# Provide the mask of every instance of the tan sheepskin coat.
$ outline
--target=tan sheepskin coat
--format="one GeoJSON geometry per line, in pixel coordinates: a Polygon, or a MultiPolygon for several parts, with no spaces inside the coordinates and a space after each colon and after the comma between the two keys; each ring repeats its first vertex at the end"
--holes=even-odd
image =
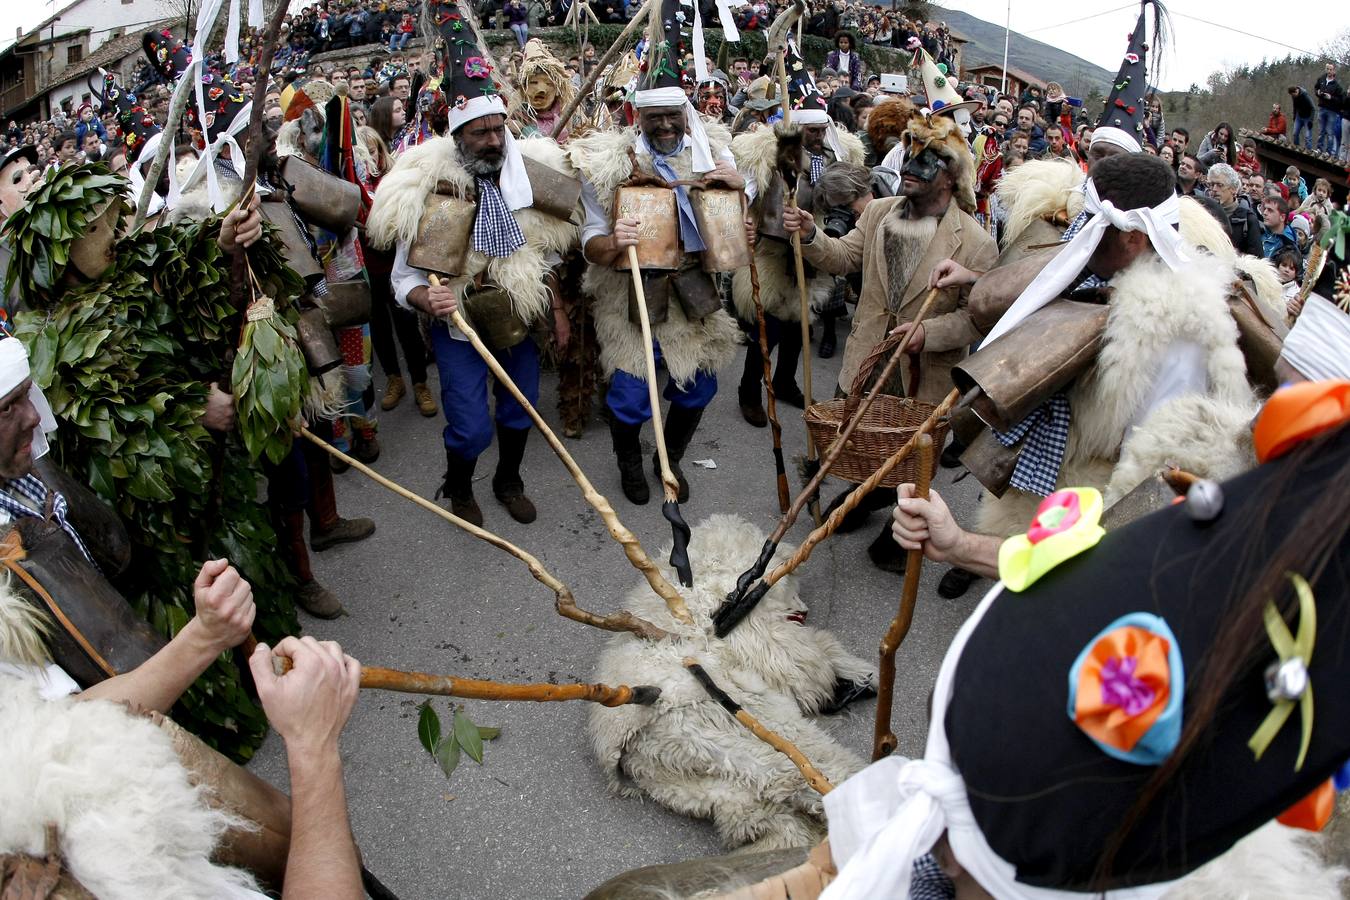
{"type": "MultiPolygon", "coordinates": [[[[378,187],[366,225],[367,238],[377,248],[388,249],[397,244],[410,244],[416,239],[427,196],[436,190],[438,182],[448,182],[464,195],[471,195],[475,181],[459,162],[452,137],[436,138],[403,152],[378,187]]],[[[479,273],[505,289],[511,298],[513,312],[525,323],[535,322],[549,312],[551,300],[543,277],[550,267],[547,260],[550,254],[563,254],[577,244],[580,229],[571,222],[564,222],[529,207],[512,212],[526,239],[526,245],[505,258],[490,258],[470,248],[464,273],[448,281],[460,298],[479,273]]],[[[516,140],[522,154],[568,175],[576,176],[563,150],[548,137],[537,137],[516,140]]],[[[579,209],[572,219],[580,221],[579,209]]]]}
{"type": "MultiPolygon", "coordinates": [[[[998,254],[997,244],[970,215],[960,210],[956,202],[950,203],[903,291],[903,300],[894,316],[889,311],[891,261],[887,258],[903,255],[903,239],[894,234],[888,220],[902,217],[904,197],[874,199],[867,205],[855,229],[840,239],[828,237],[818,227],[811,241],[803,243],[804,258],[822,271],[839,274],[862,270],[862,287],[838,382],[842,390],[848,391],[863,360],[895,324],[912,320],[926,296],[929,273],[941,261],[949,257],[979,273],[992,268],[998,254]]],[[[919,399],[937,404],[952,388],[951,369],[965,357],[968,346],[980,337],[967,310],[969,287],[942,288],[925,322],[926,342],[920,357],[921,366],[919,399]]]]}
{"type": "MultiPolygon", "coordinates": [[[[784,321],[800,322],[801,306],[790,245],[778,240],[762,239],[757,242],[755,255],[761,302],[766,313],[784,321]]],[[[739,172],[755,180],[762,195],[767,186],[780,177],[775,168],[777,137],[772,127],[761,127],[736,136],[731,147],[739,172]]],[[[738,316],[749,324],[756,322],[750,271],[747,267],[733,274],[732,297],[738,316]]],[[[833,276],[817,271],[808,281],[808,299],[813,306],[823,304],[833,286],[833,276]]],[[[844,131],[838,131],[845,161],[860,165],[864,157],[863,145],[857,137],[844,131]]],[[[757,205],[751,208],[752,217],[758,222],[759,212],[757,205]]],[[[834,153],[827,148],[825,156],[834,162],[834,153]]]]}
{"type": "MultiPolygon", "coordinates": [[[[660,345],[670,377],[678,384],[688,384],[700,370],[711,375],[730,361],[742,334],[732,317],[720,309],[698,321],[686,318],[678,303],[671,302],[667,321],[653,326],[653,337],[660,345]]],[[[628,320],[628,296],[631,273],[596,265],[588,265],[583,280],[583,289],[589,299],[600,347],[600,362],[607,377],[620,370],[641,378],[645,372],[645,356],[640,328],[628,320]]],[[[569,141],[567,151],[572,164],[594,188],[601,208],[611,210],[616,189],[632,175],[632,149],[638,132],[629,128],[613,132],[596,132],[569,141]]],[[[724,126],[705,120],[713,155],[718,156],[730,144],[730,134],[724,126]]],[[[691,151],[687,148],[670,162],[681,179],[692,178],[691,151]]],[[[648,156],[637,156],[639,166],[648,174],[655,174],[648,156]]]]}

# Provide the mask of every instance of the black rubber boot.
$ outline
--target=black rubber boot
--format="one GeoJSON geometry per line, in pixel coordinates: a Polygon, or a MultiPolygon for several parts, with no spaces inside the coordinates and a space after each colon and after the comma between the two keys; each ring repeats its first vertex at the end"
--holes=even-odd
{"type": "Polygon", "coordinates": [[[788,405],[800,408],[804,408],[804,399],[802,391],[795,381],[802,348],[801,322],[784,321],[780,329],[776,364],[772,379],[776,399],[788,405]]]}
{"type": "Polygon", "coordinates": [[[767,427],[768,422],[767,415],[763,403],[762,379],[763,375],[763,364],[757,337],[757,331],[752,331],[749,335],[743,372],[738,388],[738,397],[741,413],[746,422],[757,428],[767,427]]]}
{"type": "Polygon", "coordinates": [[[821,359],[831,359],[835,354],[837,346],[837,322],[838,316],[834,314],[823,314],[821,318],[822,334],[820,341],[818,354],[821,359]]]}
{"type": "Polygon", "coordinates": [[[525,524],[533,523],[537,517],[536,508],[526,495],[520,470],[530,429],[511,429],[498,425],[497,431],[499,458],[497,469],[492,481],[494,496],[506,507],[509,514],[515,521],[525,524]]]}
{"type": "Polygon", "coordinates": [[[479,527],[483,525],[483,514],[473,495],[472,481],[477,459],[465,460],[453,451],[446,447],[447,468],[442,486],[438,490],[434,498],[447,497],[451,503],[451,513],[479,527]]]}
{"type": "Polygon", "coordinates": [[[900,547],[895,541],[891,531],[891,517],[888,515],[882,525],[881,532],[868,547],[868,555],[874,565],[883,571],[903,574],[907,565],[907,551],[900,547]]]}
{"type": "Polygon", "coordinates": [[[618,463],[622,489],[626,498],[636,505],[644,505],[650,501],[650,491],[644,471],[640,438],[641,426],[624,424],[611,414],[610,419],[610,430],[614,452],[618,463]]]}
{"type": "MultiPolygon", "coordinates": [[[[670,467],[678,482],[679,488],[677,500],[681,503],[687,502],[689,498],[689,487],[681,468],[680,463],[703,415],[704,409],[692,410],[672,404],[669,408],[664,427],[665,442],[670,467]]],[[[659,455],[653,455],[653,465],[659,479],[660,475],[659,455]]]]}

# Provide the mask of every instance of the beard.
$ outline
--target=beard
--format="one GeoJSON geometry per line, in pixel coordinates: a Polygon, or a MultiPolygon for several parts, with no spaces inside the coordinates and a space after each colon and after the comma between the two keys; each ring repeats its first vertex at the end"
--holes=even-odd
{"type": "Polygon", "coordinates": [[[499,175],[504,163],[504,153],[499,151],[492,151],[479,155],[470,154],[462,145],[457,142],[457,153],[459,160],[467,172],[476,177],[493,177],[499,175]]]}
{"type": "Polygon", "coordinates": [[[681,135],[676,134],[668,137],[660,137],[648,136],[647,140],[651,147],[658,153],[662,155],[668,155],[674,153],[680,144],[681,139],[681,135]]]}

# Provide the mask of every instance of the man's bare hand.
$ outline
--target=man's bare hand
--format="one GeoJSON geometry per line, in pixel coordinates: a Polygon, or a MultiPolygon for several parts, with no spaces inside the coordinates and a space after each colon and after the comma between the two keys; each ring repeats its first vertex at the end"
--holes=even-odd
{"type": "Polygon", "coordinates": [[[341,732],[352,712],[359,692],[360,663],[347,656],[336,642],[319,642],[308,636],[301,638],[285,637],[274,650],[260,642],[249,661],[261,703],[270,723],[282,736],[292,757],[336,751],[341,732]],[[272,660],[274,654],[291,660],[292,668],[282,676],[276,675],[272,660]]]}
{"type": "Polygon", "coordinates": [[[251,632],[256,613],[251,586],[224,558],[204,562],[193,584],[193,589],[196,617],[201,634],[218,654],[243,642],[251,632]]]}
{"type": "Polygon", "coordinates": [[[409,303],[431,316],[438,318],[447,318],[459,307],[455,291],[447,285],[441,284],[427,286],[419,286],[410,291],[407,296],[409,303]]]}
{"type": "Polygon", "coordinates": [[[714,169],[704,174],[705,181],[718,183],[734,190],[740,190],[744,188],[745,182],[744,178],[733,165],[723,160],[719,160],[716,164],[714,169]]]}
{"type": "Polygon", "coordinates": [[[209,387],[206,407],[200,421],[203,426],[211,430],[219,432],[228,432],[234,428],[236,415],[233,396],[221,390],[217,382],[212,382],[209,387]]]}
{"type": "Polygon", "coordinates": [[[638,246],[639,234],[638,230],[640,223],[636,218],[623,218],[615,222],[612,236],[616,250],[623,250],[630,246],[638,246]]]}
{"type": "Polygon", "coordinates": [[[783,220],[784,229],[790,234],[800,232],[803,240],[810,241],[814,236],[815,232],[814,217],[808,212],[795,206],[784,209],[783,220]]]}
{"type": "Polygon", "coordinates": [[[949,258],[943,260],[936,265],[929,274],[928,288],[944,288],[952,286],[959,286],[972,285],[980,278],[980,273],[975,272],[949,258]]]}
{"type": "Polygon", "coordinates": [[[232,253],[241,248],[248,248],[262,236],[262,218],[259,211],[260,199],[255,192],[247,207],[234,209],[223,218],[218,240],[223,250],[232,253]]]}
{"type": "Polygon", "coordinates": [[[560,306],[553,309],[553,331],[554,343],[559,353],[565,353],[570,341],[571,334],[569,321],[566,310],[560,306]]]}
{"type": "Polygon", "coordinates": [[[926,340],[924,325],[920,323],[903,323],[893,330],[890,334],[909,334],[908,339],[905,343],[905,351],[911,353],[917,353],[922,351],[926,340]]]}
{"type": "Polygon", "coordinates": [[[897,544],[907,550],[922,550],[927,559],[937,562],[947,561],[957,549],[964,535],[963,530],[958,526],[945,503],[936,490],[931,490],[927,500],[915,497],[915,484],[905,483],[897,487],[897,504],[893,512],[892,535],[897,544]]]}
{"type": "Polygon", "coordinates": [[[744,222],[748,245],[751,250],[755,248],[757,237],[757,227],[753,218],[747,217],[744,222]]]}

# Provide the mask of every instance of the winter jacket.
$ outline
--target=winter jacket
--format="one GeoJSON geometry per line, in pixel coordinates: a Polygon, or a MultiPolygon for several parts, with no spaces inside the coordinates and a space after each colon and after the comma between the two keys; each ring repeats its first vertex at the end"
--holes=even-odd
{"type": "Polygon", "coordinates": [[[1345,91],[1338,79],[1329,79],[1325,75],[1316,82],[1314,92],[1318,99],[1318,107],[1340,114],[1345,96],[1345,91]]]}
{"type": "Polygon", "coordinates": [[[1312,98],[1305,89],[1299,87],[1296,94],[1292,96],[1292,107],[1294,115],[1296,119],[1311,119],[1313,115],[1314,109],[1312,98]]]}
{"type": "Polygon", "coordinates": [[[1262,224],[1261,218],[1251,207],[1246,197],[1239,197],[1237,206],[1229,215],[1229,224],[1233,246],[1240,253],[1259,257],[1264,254],[1262,224]]]}
{"type": "MultiPolygon", "coordinates": [[[[863,90],[862,77],[862,60],[856,48],[849,52],[848,74],[850,81],[850,87],[854,90],[859,91],[863,90]]],[[[840,55],[838,49],[830,51],[827,56],[826,67],[839,71],[840,55]]]]}
{"type": "Polygon", "coordinates": [[[1274,137],[1281,137],[1285,135],[1287,130],[1287,122],[1286,118],[1282,113],[1272,112],[1269,118],[1267,126],[1262,130],[1262,134],[1274,137]]]}

